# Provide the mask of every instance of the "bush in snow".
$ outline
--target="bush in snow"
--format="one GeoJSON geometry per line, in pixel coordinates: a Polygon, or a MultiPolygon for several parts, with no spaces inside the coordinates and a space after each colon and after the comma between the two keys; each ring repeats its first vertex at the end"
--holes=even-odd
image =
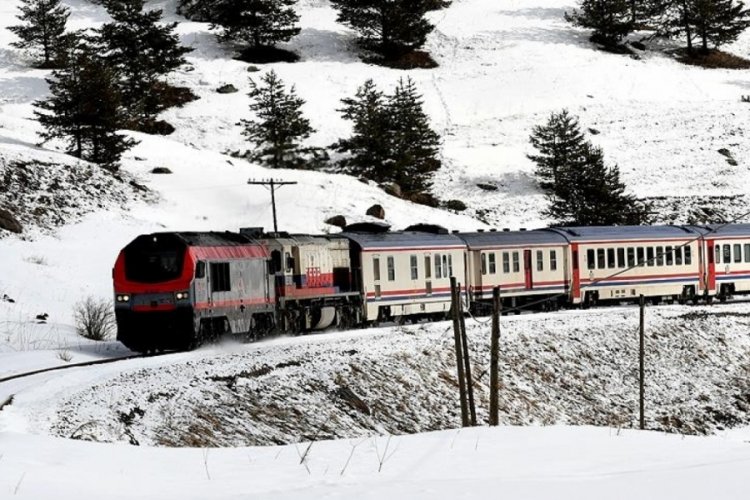
{"type": "Polygon", "coordinates": [[[110,337],[114,330],[115,326],[114,315],[112,305],[110,301],[88,297],[74,305],[74,320],[77,333],[82,336],[88,339],[98,341],[104,340],[110,337]]]}

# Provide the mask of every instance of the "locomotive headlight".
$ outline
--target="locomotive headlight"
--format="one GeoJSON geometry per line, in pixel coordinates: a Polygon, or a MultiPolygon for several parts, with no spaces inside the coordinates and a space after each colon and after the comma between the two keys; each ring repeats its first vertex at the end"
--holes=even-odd
{"type": "Polygon", "coordinates": [[[189,292],[187,291],[181,291],[183,292],[179,292],[175,293],[175,298],[178,300],[185,300],[189,299],[189,292]]]}
{"type": "Polygon", "coordinates": [[[116,295],[116,301],[119,302],[127,302],[130,300],[130,296],[126,294],[120,294],[116,295]]]}

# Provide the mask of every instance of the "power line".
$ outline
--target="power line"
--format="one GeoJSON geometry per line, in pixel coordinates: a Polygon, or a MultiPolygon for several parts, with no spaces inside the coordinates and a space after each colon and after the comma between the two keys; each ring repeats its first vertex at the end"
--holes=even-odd
{"type": "Polygon", "coordinates": [[[274,233],[278,233],[277,220],[276,210],[275,193],[276,188],[281,187],[285,185],[292,185],[299,184],[295,181],[283,181],[272,179],[265,180],[261,181],[257,181],[250,179],[247,183],[251,185],[261,185],[265,187],[270,188],[272,207],[273,219],[274,233]]]}

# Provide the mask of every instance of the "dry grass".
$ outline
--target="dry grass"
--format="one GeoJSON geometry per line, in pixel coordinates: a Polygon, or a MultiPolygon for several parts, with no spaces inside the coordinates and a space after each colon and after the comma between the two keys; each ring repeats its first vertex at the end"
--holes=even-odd
{"type": "Polygon", "coordinates": [[[676,52],[676,56],[678,60],[686,64],[702,67],[708,69],[750,69],[750,60],[715,49],[705,53],[699,50],[695,51],[693,54],[689,54],[686,49],[682,49],[676,52]]]}

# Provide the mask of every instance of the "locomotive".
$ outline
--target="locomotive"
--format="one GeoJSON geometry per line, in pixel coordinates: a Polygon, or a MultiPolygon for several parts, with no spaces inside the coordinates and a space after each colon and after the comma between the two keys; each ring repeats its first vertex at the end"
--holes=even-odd
{"type": "Polygon", "coordinates": [[[451,306],[450,279],[454,277],[463,284],[460,297],[466,308],[479,314],[490,308],[492,288],[500,287],[502,306],[513,309],[528,305],[551,310],[563,306],[589,307],[601,302],[637,300],[642,294],[654,303],[664,300],[680,302],[722,300],[739,293],[750,293],[750,223],[715,226],[676,226],[557,227],[524,231],[450,232],[439,226],[419,224],[397,232],[382,224],[363,223],[347,226],[341,234],[329,235],[265,233],[259,228],[242,229],[238,232],[169,232],[140,235],[120,252],[113,270],[117,339],[131,349],[142,352],[170,349],[187,350],[226,333],[254,339],[272,332],[300,333],[334,327],[345,329],[382,322],[446,318],[451,306]]]}

